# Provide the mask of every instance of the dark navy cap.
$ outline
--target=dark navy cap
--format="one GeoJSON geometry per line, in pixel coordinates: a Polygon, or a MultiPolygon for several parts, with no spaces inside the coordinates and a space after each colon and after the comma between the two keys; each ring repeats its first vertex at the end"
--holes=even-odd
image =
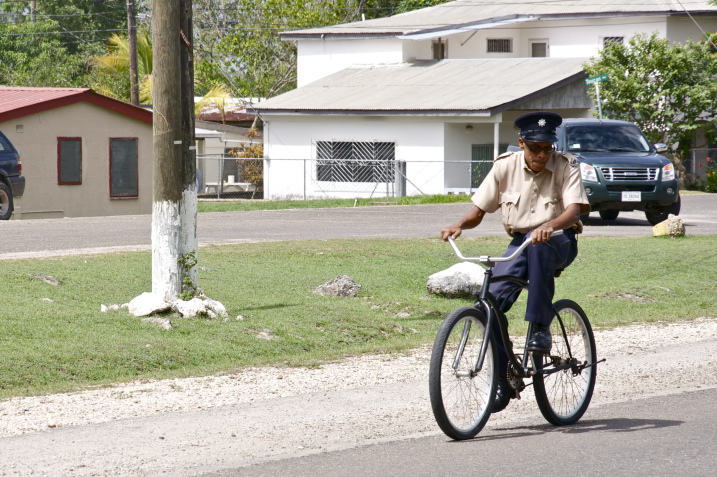
{"type": "Polygon", "coordinates": [[[515,120],[514,125],[520,129],[520,136],[524,141],[533,142],[557,142],[556,128],[562,123],[562,117],[556,113],[548,112],[533,112],[522,115],[515,120]]]}

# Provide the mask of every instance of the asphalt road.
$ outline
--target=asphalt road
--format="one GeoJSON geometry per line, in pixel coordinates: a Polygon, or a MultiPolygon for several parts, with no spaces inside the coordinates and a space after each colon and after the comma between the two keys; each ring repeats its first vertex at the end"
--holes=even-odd
{"type": "MultiPolygon", "coordinates": [[[[419,238],[436,237],[441,228],[458,220],[470,207],[469,203],[411,206],[378,206],[370,207],[211,213],[203,213],[198,215],[198,234],[200,245],[271,241],[398,237],[419,238]]],[[[124,250],[147,250],[151,248],[151,215],[52,219],[0,222],[0,238],[3,244],[0,259],[25,258],[73,253],[101,253],[124,250]]],[[[717,234],[717,194],[689,194],[683,196],[681,216],[685,222],[687,235],[717,234]]],[[[642,212],[623,213],[614,221],[602,221],[595,212],[586,223],[585,235],[652,236],[652,228],[642,212]]],[[[480,227],[465,233],[474,236],[493,236],[505,234],[498,214],[489,214],[480,227]]]]}
{"type": "Polygon", "coordinates": [[[454,443],[442,435],[410,439],[278,461],[204,475],[213,477],[264,476],[289,475],[296,477],[385,476],[517,475],[664,476],[670,475],[711,476],[717,467],[717,422],[714,418],[714,403],[717,398],[717,389],[701,391],[628,402],[595,408],[575,426],[555,427],[539,418],[481,432],[476,439],[454,443]]]}

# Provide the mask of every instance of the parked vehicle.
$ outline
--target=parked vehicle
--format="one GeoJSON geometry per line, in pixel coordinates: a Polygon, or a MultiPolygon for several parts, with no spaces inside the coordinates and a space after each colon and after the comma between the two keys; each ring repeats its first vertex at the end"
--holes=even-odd
{"type": "Polygon", "coordinates": [[[621,211],[643,210],[648,221],[654,225],[667,219],[669,214],[679,214],[681,205],[675,168],[670,160],[659,154],[668,150],[664,144],[652,145],[634,123],[614,120],[582,119],[565,119],[557,132],[559,141],[557,145],[558,150],[574,155],[578,160],[583,182],[592,210],[598,212],[603,220],[615,220],[621,211]]]}
{"type": "Polygon", "coordinates": [[[25,187],[25,178],[22,174],[22,169],[20,157],[18,152],[4,134],[0,130],[0,220],[8,220],[11,216],[14,209],[14,198],[23,196],[25,187]]]}

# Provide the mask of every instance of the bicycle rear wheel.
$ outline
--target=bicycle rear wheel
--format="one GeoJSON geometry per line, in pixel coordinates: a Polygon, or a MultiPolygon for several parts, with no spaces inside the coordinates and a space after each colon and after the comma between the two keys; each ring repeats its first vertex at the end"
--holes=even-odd
{"type": "Polygon", "coordinates": [[[594,338],[590,324],[584,312],[578,304],[570,300],[560,300],[553,305],[559,316],[553,320],[550,330],[553,338],[553,346],[549,356],[534,354],[533,357],[539,369],[549,372],[557,367],[571,364],[571,366],[550,374],[536,374],[533,381],[536,399],[541,412],[546,420],[555,425],[568,425],[577,422],[588,408],[595,387],[596,375],[596,351],[594,338]]]}
{"type": "Polygon", "coordinates": [[[481,348],[487,320],[483,312],[471,307],[464,307],[453,311],[442,323],[433,346],[429,372],[429,392],[434,416],[439,426],[447,436],[457,440],[469,439],[477,435],[484,426],[490,416],[497,385],[498,372],[497,349],[494,339],[490,338],[482,369],[477,373],[473,373],[481,348]]]}

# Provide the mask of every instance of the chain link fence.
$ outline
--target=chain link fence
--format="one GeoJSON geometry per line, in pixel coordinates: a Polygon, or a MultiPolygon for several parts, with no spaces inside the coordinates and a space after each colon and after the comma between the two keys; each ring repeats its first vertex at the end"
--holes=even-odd
{"type": "Polygon", "coordinates": [[[197,191],[200,199],[295,199],[300,200],[334,198],[366,198],[399,197],[411,195],[454,194],[473,194],[492,167],[494,161],[417,161],[366,159],[300,159],[238,158],[227,155],[199,155],[197,159],[197,191]]]}
{"type": "Polygon", "coordinates": [[[690,150],[690,157],[688,161],[685,161],[684,166],[686,171],[690,176],[692,184],[698,186],[707,180],[707,174],[708,168],[717,166],[717,148],[694,148],[690,150]]]}

